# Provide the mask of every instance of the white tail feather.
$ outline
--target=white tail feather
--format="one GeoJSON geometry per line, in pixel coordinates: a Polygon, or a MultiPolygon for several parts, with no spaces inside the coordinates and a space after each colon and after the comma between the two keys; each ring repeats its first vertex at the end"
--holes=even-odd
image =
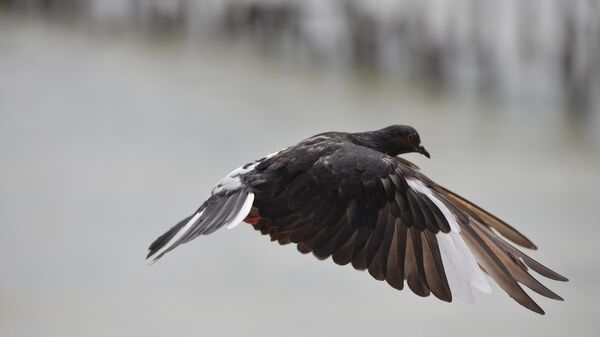
{"type": "Polygon", "coordinates": [[[150,264],[155,263],[160,256],[168,249],[179,241],[183,235],[187,232],[200,217],[203,214],[204,210],[195,213],[193,217],[187,222],[185,226],[180,229],[167,243],[152,255],[147,257],[146,261],[150,264]]]}
{"type": "Polygon", "coordinates": [[[230,221],[226,224],[227,228],[230,229],[234,228],[241,223],[246,217],[249,213],[253,203],[254,199],[254,193],[250,192],[247,197],[242,207],[236,216],[230,221]]]}

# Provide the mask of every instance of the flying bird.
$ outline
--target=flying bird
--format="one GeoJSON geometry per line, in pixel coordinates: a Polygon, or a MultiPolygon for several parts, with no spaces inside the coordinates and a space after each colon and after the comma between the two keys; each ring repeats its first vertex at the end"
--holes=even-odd
{"type": "Polygon", "coordinates": [[[430,157],[415,129],[409,126],[395,125],[374,131],[354,133],[338,132],[321,133],[282,150],[242,166],[223,178],[213,189],[209,198],[191,215],[174,226],[150,245],[146,261],[153,263],[179,245],[190,241],[201,235],[208,235],[223,227],[232,228],[243,222],[253,225],[255,229],[282,245],[293,243],[302,254],[311,253],[319,259],[331,258],[337,265],[351,264],[356,270],[367,270],[376,280],[385,280],[392,288],[403,289],[405,282],[415,294],[425,297],[431,295],[449,303],[454,298],[473,303],[475,292],[490,293],[491,289],[485,273],[519,304],[539,314],[545,313],[520,286],[524,285],[540,295],[557,300],[563,299],[531,276],[530,269],[550,279],[561,281],[568,280],[531,258],[508,242],[530,249],[538,249],[531,241],[513,227],[466,199],[434,182],[419,171],[419,167],[397,155],[415,152],[430,157]]]}

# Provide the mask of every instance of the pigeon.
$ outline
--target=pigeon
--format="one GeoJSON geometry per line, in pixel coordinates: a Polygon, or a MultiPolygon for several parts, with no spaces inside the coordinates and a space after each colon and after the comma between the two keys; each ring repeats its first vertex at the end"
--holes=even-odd
{"type": "Polygon", "coordinates": [[[470,201],[431,180],[416,165],[398,155],[416,152],[430,158],[429,153],[422,144],[418,133],[412,126],[392,125],[376,131],[351,133],[345,132],[328,132],[315,135],[289,147],[242,166],[230,173],[213,188],[210,195],[193,214],[179,222],[150,245],[146,261],[153,263],[178,246],[202,235],[208,235],[224,227],[232,228],[243,222],[251,225],[262,234],[282,245],[295,244],[302,254],[311,253],[320,260],[331,258],[338,265],[350,264],[357,270],[367,270],[372,277],[400,290],[406,285],[418,296],[426,297],[431,294],[443,301],[451,302],[454,297],[465,302],[474,302],[474,293],[491,293],[488,277],[494,280],[507,294],[524,307],[539,314],[544,314],[543,309],[523,290],[522,285],[543,296],[557,300],[564,300],[532,276],[530,270],[552,280],[563,281],[567,279],[533,259],[514,246],[537,249],[536,245],[513,227],[470,201]]]}

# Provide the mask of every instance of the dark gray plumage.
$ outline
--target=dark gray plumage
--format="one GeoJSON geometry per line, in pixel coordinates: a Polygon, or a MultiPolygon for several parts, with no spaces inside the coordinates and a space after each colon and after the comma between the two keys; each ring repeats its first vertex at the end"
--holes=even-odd
{"type": "Polygon", "coordinates": [[[545,313],[521,288],[519,283],[546,297],[561,300],[559,296],[544,286],[528,273],[529,268],[551,279],[563,281],[567,279],[538,263],[508,243],[498,234],[523,247],[537,249],[533,243],[511,226],[467,200],[437,184],[422,174],[415,165],[396,155],[417,152],[429,157],[414,127],[395,125],[376,131],[356,133],[330,132],[311,137],[295,145],[246,165],[233,172],[217,185],[211,196],[195,214],[185,219],[150,245],[149,256],[153,262],[178,245],[203,234],[210,234],[226,224],[244,219],[262,233],[281,244],[295,243],[301,253],[311,253],[321,260],[330,257],[339,265],[351,264],[355,269],[366,270],[377,280],[384,280],[396,289],[403,289],[405,280],[411,290],[421,296],[433,295],[445,301],[451,301],[454,295],[469,296],[473,290],[487,291],[487,282],[481,277],[478,265],[521,305],[540,314],[545,313]]]}

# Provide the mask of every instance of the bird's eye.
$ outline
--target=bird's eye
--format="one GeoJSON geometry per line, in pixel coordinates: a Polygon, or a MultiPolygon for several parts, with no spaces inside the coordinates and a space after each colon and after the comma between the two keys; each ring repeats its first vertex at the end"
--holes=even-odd
{"type": "Polygon", "coordinates": [[[408,142],[413,142],[415,139],[415,135],[413,134],[409,134],[405,136],[405,140],[408,142]]]}

